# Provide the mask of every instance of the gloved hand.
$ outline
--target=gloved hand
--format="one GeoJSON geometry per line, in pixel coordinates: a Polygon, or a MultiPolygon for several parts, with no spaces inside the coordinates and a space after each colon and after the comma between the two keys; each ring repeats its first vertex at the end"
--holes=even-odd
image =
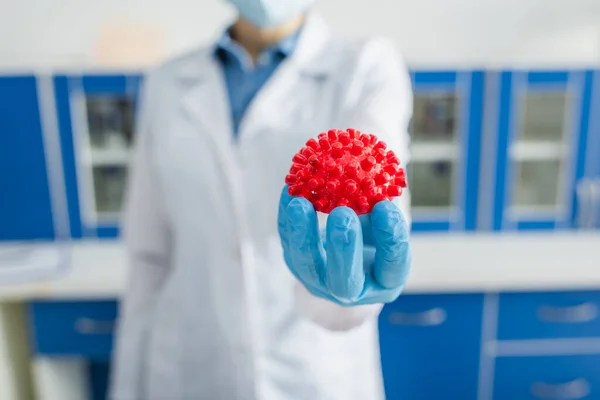
{"type": "Polygon", "coordinates": [[[352,209],[345,207],[337,207],[329,215],[326,228],[320,233],[316,212],[312,204],[305,198],[290,196],[285,186],[279,204],[278,227],[287,265],[296,278],[314,295],[345,306],[349,306],[393,302],[400,294],[408,277],[411,261],[409,241],[409,228],[406,221],[398,207],[390,201],[382,201],[375,205],[371,213],[359,217],[352,209]]]}

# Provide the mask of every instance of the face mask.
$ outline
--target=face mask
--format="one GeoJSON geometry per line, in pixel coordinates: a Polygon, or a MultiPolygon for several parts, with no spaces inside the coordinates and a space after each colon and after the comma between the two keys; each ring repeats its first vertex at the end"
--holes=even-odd
{"type": "Polygon", "coordinates": [[[306,11],[314,0],[227,0],[236,7],[239,12],[241,17],[254,25],[258,27],[265,28],[274,27],[286,23],[306,11]]]}

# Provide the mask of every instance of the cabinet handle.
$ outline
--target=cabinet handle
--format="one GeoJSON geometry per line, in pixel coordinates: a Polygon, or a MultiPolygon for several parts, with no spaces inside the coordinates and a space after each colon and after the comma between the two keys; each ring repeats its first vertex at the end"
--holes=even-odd
{"type": "Polygon", "coordinates": [[[531,393],[536,399],[555,400],[575,400],[585,398],[590,395],[590,385],[586,379],[580,378],[564,384],[551,384],[540,382],[536,382],[531,385],[531,393]]]}
{"type": "Polygon", "coordinates": [[[598,317],[598,306],[594,303],[590,302],[571,307],[557,307],[546,305],[540,306],[537,310],[537,315],[540,320],[547,323],[583,323],[592,321],[598,317]]]}
{"type": "Polygon", "coordinates": [[[577,214],[576,220],[578,228],[590,229],[594,227],[596,217],[595,215],[596,191],[594,181],[586,178],[580,181],[577,185],[576,190],[577,214]]]}
{"type": "Polygon", "coordinates": [[[80,334],[87,335],[101,335],[112,334],[114,330],[115,326],[115,321],[100,321],[87,318],[78,318],[75,323],[75,327],[76,331],[80,334]]]}
{"type": "Polygon", "coordinates": [[[592,228],[598,228],[599,221],[600,207],[600,177],[592,182],[592,205],[591,220],[592,228]]]}
{"type": "Polygon", "coordinates": [[[445,322],[447,315],[446,311],[441,308],[434,308],[427,311],[416,313],[412,313],[392,312],[389,317],[389,322],[393,325],[402,325],[425,326],[433,326],[440,325],[445,322]]]}

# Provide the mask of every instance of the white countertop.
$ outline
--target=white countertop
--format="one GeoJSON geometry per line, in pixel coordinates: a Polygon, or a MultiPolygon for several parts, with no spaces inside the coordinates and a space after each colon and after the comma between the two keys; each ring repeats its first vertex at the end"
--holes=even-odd
{"type": "MultiPolygon", "coordinates": [[[[412,240],[413,252],[413,267],[405,293],[442,293],[461,292],[567,290],[600,289],[600,233],[550,233],[490,234],[464,234],[414,235],[412,240]]],[[[34,299],[83,299],[118,298],[124,292],[127,276],[127,266],[123,247],[120,242],[103,241],[75,242],[71,245],[70,268],[57,269],[53,278],[38,278],[35,282],[0,285],[0,301],[16,301],[34,299]]]]}

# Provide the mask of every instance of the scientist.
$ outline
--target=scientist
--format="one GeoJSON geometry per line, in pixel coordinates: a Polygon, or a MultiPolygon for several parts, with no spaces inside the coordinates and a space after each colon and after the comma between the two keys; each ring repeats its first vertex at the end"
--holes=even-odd
{"type": "Polygon", "coordinates": [[[359,219],[351,209],[339,206],[330,214],[321,240],[316,213],[308,200],[288,197],[283,183],[294,153],[311,137],[331,128],[354,128],[380,136],[407,164],[407,127],[412,108],[411,86],[406,69],[390,43],[379,39],[346,40],[330,34],[323,21],[309,11],[312,0],[230,0],[240,16],[216,43],[165,63],[149,74],[145,85],[134,159],[132,164],[124,230],[131,269],[120,312],[110,396],[111,400],[378,400],[384,398],[378,348],[377,318],[383,304],[396,300],[404,286],[410,266],[407,194],[398,203],[378,202],[370,216],[359,219]]]}

